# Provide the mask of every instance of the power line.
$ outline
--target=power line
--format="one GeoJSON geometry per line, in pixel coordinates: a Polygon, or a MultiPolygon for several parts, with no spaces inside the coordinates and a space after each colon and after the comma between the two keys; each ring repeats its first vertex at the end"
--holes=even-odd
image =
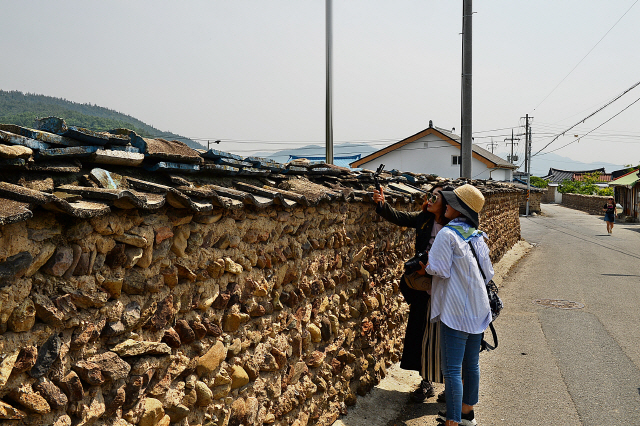
{"type": "Polygon", "coordinates": [[[506,128],[490,129],[492,130],[477,131],[473,132],[474,135],[479,133],[483,133],[495,131],[506,130],[511,130],[515,128],[513,127],[504,127],[506,128]]]}
{"type": "MultiPolygon", "coordinates": [[[[551,141],[541,149],[537,152],[533,156],[537,155],[555,141],[561,136],[562,136],[567,132],[578,126],[579,124],[583,123],[588,119],[592,117],[619,99],[627,93],[639,85],[640,85],[640,80],[622,93],[594,112],[577,123],[567,129],[563,132],[555,136],[552,141],[551,141]]],[[[623,110],[624,112],[628,107],[623,110]]],[[[599,128],[600,126],[596,127],[599,128]]]]}
{"type": "MultiPolygon", "coordinates": [[[[519,141],[521,139],[519,138],[514,138],[513,129],[512,131],[511,138],[505,138],[504,141],[506,141],[510,140],[511,148],[511,155],[507,157],[509,158],[506,160],[512,164],[515,164],[515,161],[517,161],[518,156],[514,156],[513,147],[514,149],[514,144],[517,145],[519,144],[514,142],[515,140],[519,141]]],[[[509,146],[509,143],[505,144],[509,146]]]]}
{"type": "Polygon", "coordinates": [[[494,152],[494,147],[497,147],[499,145],[498,143],[493,141],[493,138],[492,138],[490,143],[487,143],[487,146],[489,146],[493,155],[494,152]]]}
{"type": "Polygon", "coordinates": [[[616,117],[623,112],[639,101],[640,101],[640,97],[633,102],[613,116],[601,124],[591,131],[586,133],[585,135],[581,136],[575,140],[564,145],[563,146],[553,150],[547,152],[539,155],[544,155],[561,149],[567,146],[576,142],[579,142],[580,140],[588,135],[595,130],[599,128],[616,117]]]}
{"type": "Polygon", "coordinates": [[[597,46],[612,30],[622,19],[635,5],[639,0],[636,0],[627,10],[615,23],[602,37],[587,53],[571,70],[552,90],[533,110],[535,111],[569,76],[584,60],[597,46]]]}

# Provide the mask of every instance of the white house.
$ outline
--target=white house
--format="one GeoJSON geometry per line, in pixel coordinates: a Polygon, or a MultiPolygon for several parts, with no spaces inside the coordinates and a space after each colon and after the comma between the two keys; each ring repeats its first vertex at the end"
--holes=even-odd
{"type": "MultiPolygon", "coordinates": [[[[354,168],[362,168],[374,170],[382,163],[386,170],[397,170],[418,173],[430,174],[453,179],[460,177],[460,163],[461,159],[460,144],[460,136],[440,128],[434,127],[430,120],[429,128],[360,159],[350,164],[354,168]]],[[[472,148],[472,179],[478,179],[504,181],[512,181],[513,171],[519,167],[510,163],[496,155],[474,144],[472,148]]]]}

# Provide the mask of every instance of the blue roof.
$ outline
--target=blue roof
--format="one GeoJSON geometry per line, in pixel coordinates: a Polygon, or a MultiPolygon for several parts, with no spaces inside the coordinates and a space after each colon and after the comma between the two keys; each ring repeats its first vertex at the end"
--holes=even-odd
{"type": "MultiPolygon", "coordinates": [[[[355,154],[357,155],[345,156],[334,156],[333,163],[334,165],[351,169],[350,164],[351,163],[360,159],[362,154],[355,154]]],[[[324,162],[327,156],[302,156],[290,155],[288,161],[304,158],[310,161],[320,161],[324,162]]]]}

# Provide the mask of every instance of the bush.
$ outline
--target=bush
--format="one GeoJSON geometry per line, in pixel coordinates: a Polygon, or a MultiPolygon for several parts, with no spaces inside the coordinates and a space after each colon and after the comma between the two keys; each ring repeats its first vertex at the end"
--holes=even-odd
{"type": "Polygon", "coordinates": [[[535,187],[540,188],[545,188],[548,186],[548,182],[545,180],[539,177],[535,176],[531,176],[530,179],[530,184],[535,187]]]}
{"type": "Polygon", "coordinates": [[[614,189],[610,187],[605,188],[599,189],[597,191],[597,195],[604,196],[614,196],[614,189]]]}
{"type": "Polygon", "coordinates": [[[600,176],[600,173],[596,172],[589,174],[585,174],[582,181],[575,181],[565,180],[559,185],[558,190],[561,193],[570,193],[588,195],[613,195],[613,188],[600,188],[595,184],[600,176]]]}

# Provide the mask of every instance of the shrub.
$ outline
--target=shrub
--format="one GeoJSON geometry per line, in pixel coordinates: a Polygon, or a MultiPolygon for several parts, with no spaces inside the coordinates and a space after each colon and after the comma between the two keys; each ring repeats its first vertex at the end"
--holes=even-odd
{"type": "Polygon", "coordinates": [[[539,177],[535,176],[531,176],[530,179],[530,184],[535,187],[541,188],[545,188],[548,186],[548,182],[545,180],[539,177]]]}
{"type": "Polygon", "coordinates": [[[597,195],[604,196],[614,196],[614,189],[610,187],[606,187],[608,188],[602,188],[597,190],[597,195]]]}
{"type": "Polygon", "coordinates": [[[587,195],[613,195],[613,188],[600,188],[595,184],[600,176],[600,173],[596,172],[589,174],[585,174],[582,181],[575,181],[565,180],[559,185],[558,190],[561,193],[571,193],[587,195]]]}

